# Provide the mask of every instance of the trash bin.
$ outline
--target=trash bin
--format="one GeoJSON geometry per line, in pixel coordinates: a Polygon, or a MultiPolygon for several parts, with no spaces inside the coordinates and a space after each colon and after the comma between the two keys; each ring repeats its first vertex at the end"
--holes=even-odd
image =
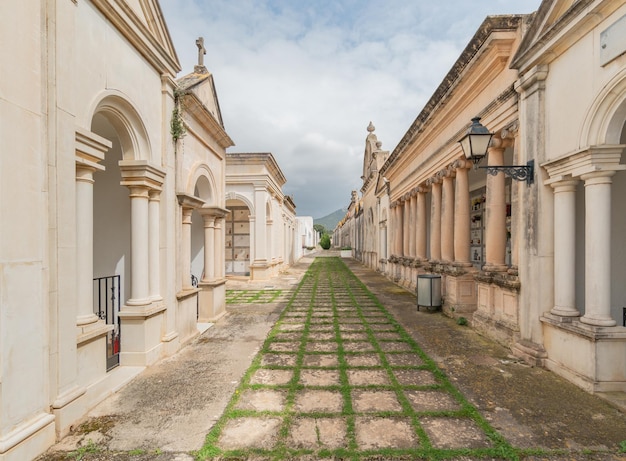
{"type": "Polygon", "coordinates": [[[419,311],[421,306],[429,309],[440,308],[442,304],[441,299],[441,276],[433,274],[424,274],[418,275],[417,282],[417,310],[419,311]]]}

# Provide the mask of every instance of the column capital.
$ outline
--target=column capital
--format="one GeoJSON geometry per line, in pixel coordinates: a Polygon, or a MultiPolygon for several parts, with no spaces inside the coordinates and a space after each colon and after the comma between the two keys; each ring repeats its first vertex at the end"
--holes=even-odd
{"type": "Polygon", "coordinates": [[[452,168],[457,169],[463,169],[467,170],[471,168],[472,168],[473,164],[469,161],[464,158],[457,159],[451,164],[452,168]]]}
{"type": "Polygon", "coordinates": [[[203,206],[198,209],[198,212],[203,216],[211,216],[215,218],[227,216],[230,212],[227,208],[223,208],[215,206],[203,206]]]}
{"type": "Polygon", "coordinates": [[[161,190],[166,174],[164,170],[156,166],[150,164],[145,160],[122,160],[118,162],[122,178],[121,185],[130,186],[136,186],[141,185],[152,188],[152,189],[161,190]]]}
{"type": "Polygon", "coordinates": [[[201,208],[205,204],[204,200],[200,199],[200,198],[183,193],[178,193],[177,198],[179,203],[183,208],[183,209],[187,208],[192,210],[201,208]]]}
{"type": "Polygon", "coordinates": [[[81,165],[77,164],[76,167],[76,178],[75,178],[77,182],[83,182],[93,184],[94,182],[93,174],[96,170],[96,168],[90,165],[81,165]]]}
{"type": "Polygon", "coordinates": [[[580,182],[578,179],[570,178],[562,179],[552,182],[548,184],[554,189],[554,193],[565,192],[575,192],[577,187],[580,182]]]}
{"type": "Polygon", "coordinates": [[[128,188],[130,192],[130,197],[133,198],[142,198],[149,199],[149,191],[150,191],[149,187],[148,187],[144,185],[127,185],[128,188]]]}
{"type": "Polygon", "coordinates": [[[112,143],[108,140],[85,129],[79,128],[76,129],[75,136],[75,158],[77,167],[80,165],[90,167],[99,170],[105,170],[104,166],[99,164],[104,158],[105,153],[112,147],[112,143]]]}
{"type": "Polygon", "coordinates": [[[581,175],[581,179],[583,179],[585,186],[591,185],[606,184],[612,184],[612,176],[617,172],[614,170],[602,170],[581,175]]]}
{"type": "Polygon", "coordinates": [[[441,183],[441,179],[435,175],[427,179],[426,182],[425,181],[427,187],[429,186],[433,186],[441,183]]]}
{"type": "Polygon", "coordinates": [[[489,151],[494,150],[500,150],[504,151],[508,147],[512,147],[514,144],[514,138],[510,137],[502,137],[502,131],[496,135],[492,138],[488,149],[489,151]]]}

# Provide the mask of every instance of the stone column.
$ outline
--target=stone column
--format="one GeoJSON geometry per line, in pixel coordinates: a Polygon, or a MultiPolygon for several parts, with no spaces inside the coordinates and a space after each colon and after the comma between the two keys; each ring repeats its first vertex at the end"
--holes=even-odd
{"type": "Polygon", "coordinates": [[[413,189],[410,194],[410,210],[409,217],[410,215],[409,233],[408,237],[409,241],[409,256],[412,258],[416,258],[416,232],[417,210],[417,193],[415,189],[413,189]]]}
{"type": "Polygon", "coordinates": [[[265,187],[255,187],[254,195],[255,205],[255,249],[254,262],[265,263],[268,261],[267,246],[267,227],[266,204],[266,191],[265,187]]]}
{"type": "Polygon", "coordinates": [[[576,259],[576,240],[575,235],[576,219],[576,192],[577,180],[565,180],[551,184],[554,190],[554,306],[551,310],[552,314],[565,317],[574,317],[580,315],[575,303],[576,259]]]}
{"type": "Polygon", "coordinates": [[[409,250],[409,240],[410,231],[409,233],[410,215],[410,194],[405,194],[403,197],[402,215],[403,217],[403,238],[402,240],[403,244],[402,253],[403,257],[407,257],[410,255],[409,250]]]}
{"type": "Polygon", "coordinates": [[[162,297],[160,293],[160,248],[159,244],[160,240],[160,190],[151,189],[149,192],[149,269],[149,285],[150,299],[153,301],[161,301],[162,297]]]}
{"type": "Polygon", "coordinates": [[[421,186],[417,188],[417,201],[416,199],[417,217],[416,242],[416,257],[422,261],[427,259],[427,222],[426,218],[427,216],[426,212],[427,210],[426,195],[428,188],[421,186]]]}
{"type": "Polygon", "coordinates": [[[442,210],[441,215],[442,221],[441,228],[442,232],[441,249],[441,256],[443,261],[451,264],[454,260],[454,222],[455,218],[454,211],[455,206],[454,187],[454,169],[450,169],[442,170],[441,177],[443,182],[442,187],[442,210]]]}
{"type": "Polygon", "coordinates": [[[616,326],[616,321],[612,319],[610,311],[611,305],[611,240],[611,177],[616,171],[598,171],[580,176],[585,182],[585,305],[585,314],[580,320],[585,323],[596,326],[616,326]]]}
{"type": "Polygon", "coordinates": [[[78,309],[76,322],[78,326],[83,326],[97,322],[99,317],[93,312],[93,206],[93,174],[97,169],[93,167],[76,165],[76,229],[77,235],[76,252],[77,256],[76,267],[77,279],[76,284],[78,309]]]}
{"type": "Polygon", "coordinates": [[[225,218],[221,217],[217,217],[214,219],[213,246],[215,251],[213,264],[214,270],[214,279],[223,279],[225,275],[224,273],[225,261],[224,250],[223,231],[222,224],[225,218]]]}
{"type": "Polygon", "coordinates": [[[125,304],[135,306],[140,306],[150,304],[149,265],[149,195],[149,191],[148,187],[139,185],[129,185],[131,205],[131,297],[125,304]]]}
{"type": "Polygon", "coordinates": [[[441,261],[441,204],[442,196],[441,192],[442,186],[439,178],[430,178],[431,192],[431,220],[430,233],[430,261],[441,261]]]}
{"type": "Polygon", "coordinates": [[[209,214],[202,214],[204,225],[204,275],[202,281],[207,282],[213,281],[215,278],[215,266],[218,255],[219,247],[217,244],[215,236],[215,217],[209,214]]]}
{"type": "MultiPolygon", "coordinates": [[[[483,270],[488,271],[506,271],[507,267],[505,263],[506,247],[506,209],[505,186],[505,176],[503,172],[499,172],[496,176],[489,174],[487,176],[486,199],[486,221],[485,230],[486,260],[483,270]]],[[[488,156],[490,166],[500,166],[504,165],[504,147],[491,147],[488,156]]],[[[491,143],[497,143],[496,138],[491,143]]]]}
{"type": "Polygon", "coordinates": [[[397,242],[397,256],[402,257],[403,255],[404,230],[403,211],[403,203],[402,199],[398,199],[396,210],[397,216],[397,224],[396,228],[397,242]]]}
{"type": "Polygon", "coordinates": [[[266,247],[268,252],[267,259],[270,263],[276,259],[275,257],[273,245],[274,238],[273,231],[273,219],[267,219],[266,224],[266,247]]]}
{"type": "Polygon", "coordinates": [[[181,249],[181,272],[182,290],[189,290],[193,288],[191,280],[191,233],[192,215],[194,208],[183,206],[182,209],[182,226],[181,249]]]}
{"type": "Polygon", "coordinates": [[[468,171],[472,164],[465,160],[456,160],[453,165],[456,170],[455,205],[454,222],[454,255],[456,264],[464,266],[471,266],[470,257],[470,201],[468,171]]]}

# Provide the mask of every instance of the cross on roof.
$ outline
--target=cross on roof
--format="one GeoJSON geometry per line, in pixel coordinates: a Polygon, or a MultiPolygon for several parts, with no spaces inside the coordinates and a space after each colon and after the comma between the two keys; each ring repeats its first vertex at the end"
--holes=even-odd
{"type": "Polygon", "coordinates": [[[199,37],[196,41],[196,44],[198,48],[198,66],[204,66],[203,59],[204,55],[206,54],[206,50],[204,46],[204,41],[203,37],[199,37]]]}

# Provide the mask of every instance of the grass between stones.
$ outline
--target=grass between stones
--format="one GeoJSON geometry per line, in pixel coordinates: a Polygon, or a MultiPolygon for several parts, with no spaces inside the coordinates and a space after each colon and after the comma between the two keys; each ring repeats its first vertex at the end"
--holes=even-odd
{"type": "Polygon", "coordinates": [[[258,303],[262,304],[274,302],[282,293],[282,290],[278,289],[265,289],[261,290],[226,290],[226,304],[249,304],[258,303]]]}
{"type": "Polygon", "coordinates": [[[204,447],[196,453],[197,459],[236,459],[258,457],[265,459],[334,458],[357,460],[374,458],[415,459],[450,459],[458,457],[516,459],[523,453],[511,446],[480,414],[451,383],[377,299],[339,258],[317,258],[304,276],[241,382],[220,419],[207,436],[204,447]]]}

